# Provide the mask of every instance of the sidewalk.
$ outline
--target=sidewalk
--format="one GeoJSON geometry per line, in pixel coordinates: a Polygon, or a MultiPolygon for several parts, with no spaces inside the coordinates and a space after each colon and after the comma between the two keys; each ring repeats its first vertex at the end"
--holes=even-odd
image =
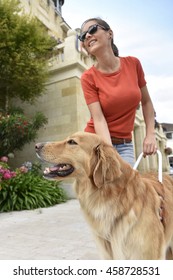
{"type": "Polygon", "coordinates": [[[93,260],[99,259],[95,244],[92,237],[92,234],[89,227],[85,221],[77,199],[72,199],[64,203],[48,208],[44,208],[28,211],[24,211],[4,213],[0,213],[0,260],[63,260],[93,260]]]}

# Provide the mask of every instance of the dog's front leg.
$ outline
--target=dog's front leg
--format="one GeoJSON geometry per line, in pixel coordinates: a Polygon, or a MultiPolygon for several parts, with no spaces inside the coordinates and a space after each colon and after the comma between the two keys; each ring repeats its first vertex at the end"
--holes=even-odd
{"type": "Polygon", "coordinates": [[[100,258],[106,260],[113,260],[113,254],[111,246],[111,243],[107,240],[98,236],[99,235],[94,234],[94,238],[98,249],[99,251],[100,258]]]}

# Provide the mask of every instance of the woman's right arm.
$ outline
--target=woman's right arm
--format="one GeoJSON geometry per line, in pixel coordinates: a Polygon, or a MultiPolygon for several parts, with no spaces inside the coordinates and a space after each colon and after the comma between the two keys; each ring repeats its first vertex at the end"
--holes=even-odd
{"type": "Polygon", "coordinates": [[[95,102],[88,105],[88,106],[91,116],[93,119],[95,131],[97,135],[101,136],[104,141],[110,145],[112,145],[111,139],[107,123],[102,111],[101,107],[99,102],[95,102]]]}

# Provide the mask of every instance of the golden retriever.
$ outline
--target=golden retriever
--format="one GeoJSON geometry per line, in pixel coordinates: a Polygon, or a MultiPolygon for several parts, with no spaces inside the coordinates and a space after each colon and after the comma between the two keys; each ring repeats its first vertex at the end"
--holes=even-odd
{"type": "Polygon", "coordinates": [[[40,143],[36,144],[36,152],[39,157],[45,161],[55,165],[48,168],[44,171],[45,178],[60,180],[70,177],[75,177],[75,190],[86,219],[92,230],[102,258],[112,260],[112,259],[123,260],[148,260],[165,259],[169,251],[169,259],[172,259],[173,253],[173,179],[168,175],[163,176],[163,184],[159,182],[157,176],[149,173],[142,175],[122,159],[114,148],[106,143],[98,136],[94,134],[85,132],[77,132],[63,141],[55,142],[40,143]]]}

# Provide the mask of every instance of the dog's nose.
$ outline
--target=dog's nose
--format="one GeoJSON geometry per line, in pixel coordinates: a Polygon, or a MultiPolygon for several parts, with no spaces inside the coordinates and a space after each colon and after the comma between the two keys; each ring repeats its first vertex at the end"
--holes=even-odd
{"type": "Polygon", "coordinates": [[[35,145],[35,149],[37,153],[38,152],[43,148],[44,144],[45,143],[38,143],[35,145]]]}

